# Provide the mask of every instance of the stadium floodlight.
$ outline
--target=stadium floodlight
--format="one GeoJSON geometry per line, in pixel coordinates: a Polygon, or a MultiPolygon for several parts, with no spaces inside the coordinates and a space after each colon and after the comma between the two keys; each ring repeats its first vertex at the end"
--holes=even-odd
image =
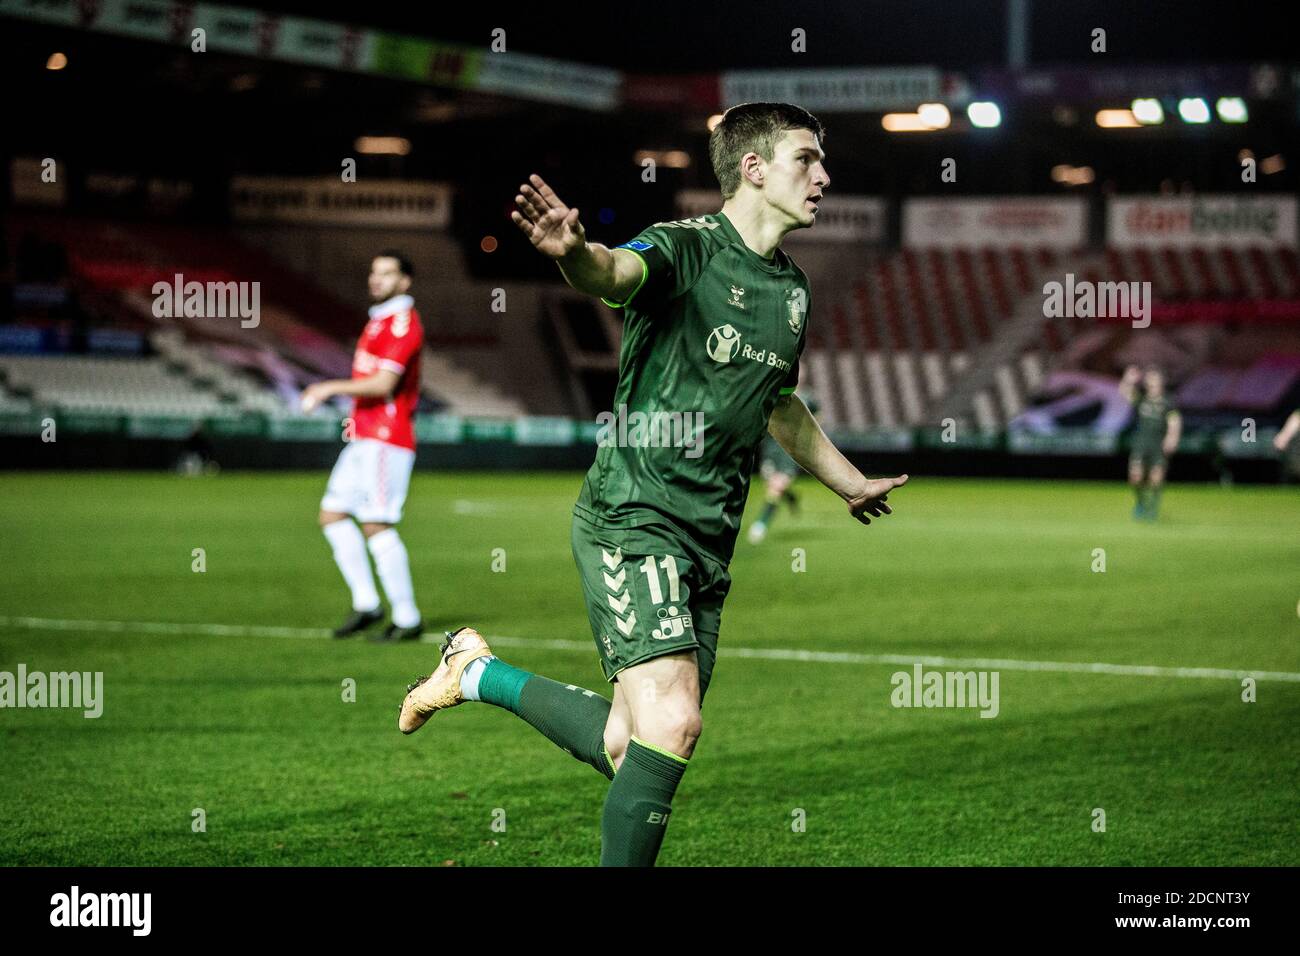
{"type": "Polygon", "coordinates": [[[1271,175],[1285,170],[1286,166],[1284,157],[1280,154],[1275,154],[1263,159],[1260,163],[1259,168],[1262,173],[1266,175],[1271,175]]]}
{"type": "Polygon", "coordinates": [[[1220,97],[1216,103],[1216,110],[1221,121],[1227,123],[1245,123],[1248,119],[1248,111],[1244,100],[1239,97],[1220,97]]]}
{"type": "Polygon", "coordinates": [[[973,127],[981,128],[992,128],[1000,126],[1002,120],[1000,109],[996,103],[989,101],[977,101],[970,103],[967,107],[967,116],[973,127]]]}
{"type": "Polygon", "coordinates": [[[1053,181],[1070,186],[1085,185],[1091,183],[1095,180],[1095,172],[1091,167],[1087,166],[1076,167],[1068,164],[1059,164],[1051,169],[1051,177],[1053,181]]]}
{"type": "Polygon", "coordinates": [[[946,128],[950,125],[951,115],[947,107],[939,103],[926,103],[920,105],[917,110],[917,115],[924,124],[933,129],[941,129],[946,128]]]}
{"type": "Polygon", "coordinates": [[[404,156],[410,154],[411,144],[409,140],[402,137],[390,136],[359,136],[353,145],[356,151],[363,154],[378,155],[393,155],[404,156]]]}
{"type": "Polygon", "coordinates": [[[1202,124],[1210,121],[1210,113],[1208,103],[1201,97],[1188,97],[1180,100],[1178,104],[1178,112],[1183,121],[1190,124],[1202,124]]]}
{"type": "Polygon", "coordinates": [[[888,113],[881,116],[882,127],[888,132],[921,132],[934,131],[935,127],[925,123],[917,113],[888,113]]]}
{"type": "Polygon", "coordinates": [[[1154,98],[1141,98],[1132,100],[1131,111],[1138,122],[1144,125],[1156,125],[1164,122],[1164,113],[1160,101],[1154,98]]]}
{"type": "Polygon", "coordinates": [[[634,154],[634,161],[636,165],[643,166],[649,160],[659,167],[679,169],[689,168],[691,164],[691,157],[685,150],[677,149],[658,150],[654,149],[641,149],[634,154]]]}
{"type": "Polygon", "coordinates": [[[1104,128],[1132,128],[1140,125],[1131,109],[1103,109],[1096,112],[1095,121],[1098,126],[1104,128]]]}

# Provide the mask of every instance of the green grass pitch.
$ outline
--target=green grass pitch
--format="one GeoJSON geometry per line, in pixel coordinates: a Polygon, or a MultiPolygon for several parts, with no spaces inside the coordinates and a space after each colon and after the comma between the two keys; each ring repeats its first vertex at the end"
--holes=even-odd
{"type": "MultiPolygon", "coordinates": [[[[660,865],[1293,865],[1300,861],[1300,683],[1261,678],[1255,703],[1243,702],[1240,679],[1000,669],[1000,714],[983,720],[972,710],[894,708],[889,701],[897,663],[745,656],[735,649],[1062,662],[1300,673],[1300,497],[1294,489],[1172,486],[1158,525],[1134,523],[1123,484],[917,480],[891,497],[896,514],[861,528],[832,496],[805,478],[801,515],[780,514],[763,546],[739,544],[701,740],[677,798],[660,865]],[[1105,832],[1093,832],[1094,808],[1105,810],[1105,832]],[[1096,548],[1105,549],[1105,573],[1092,571],[1096,548]]],[[[347,610],[346,593],[314,520],[325,474],[226,474],[209,478],[109,473],[5,476],[0,509],[0,671],[103,671],[105,711],[96,721],[69,710],[0,709],[0,864],[161,865],[595,865],[605,780],[505,711],[474,703],[441,715],[409,739],[395,729],[405,683],[435,661],[435,645],[384,646],[299,633],[336,624],[347,610]],[[71,622],[172,622],[199,628],[119,628],[71,622]],[[287,632],[213,633],[212,624],[294,629],[287,632]],[[194,809],[205,811],[207,832],[192,832],[194,809]],[[193,549],[204,548],[206,571],[192,571],[193,549]],[[342,701],[344,679],[356,681],[356,702],[342,701]]],[[[495,649],[515,665],[605,693],[569,549],[567,526],[580,475],[417,474],[402,527],[426,620],[436,632],[466,623],[508,639],[495,649]],[[505,573],[492,571],[496,548],[505,549],[505,573]]]]}

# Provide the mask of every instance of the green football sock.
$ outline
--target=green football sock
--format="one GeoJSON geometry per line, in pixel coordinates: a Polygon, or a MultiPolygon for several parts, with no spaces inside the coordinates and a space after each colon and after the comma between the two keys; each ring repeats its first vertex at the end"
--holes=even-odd
{"type": "Polygon", "coordinates": [[[777,504],[769,501],[765,503],[764,507],[757,521],[757,522],[765,525],[769,524],[777,509],[777,504]]]}
{"type": "Polygon", "coordinates": [[[617,775],[607,794],[602,817],[602,839],[601,866],[653,866],[665,835],[673,797],[688,764],[688,759],[671,753],[632,736],[617,775]]]}
{"type": "Polygon", "coordinates": [[[494,658],[485,667],[479,681],[478,693],[481,700],[510,710],[574,757],[592,766],[609,779],[614,779],[614,765],[604,747],[604,731],[612,705],[610,701],[595,693],[572,685],[566,685],[519,669],[494,658]]]}
{"type": "Polygon", "coordinates": [[[1163,485],[1155,485],[1149,487],[1148,494],[1148,499],[1145,508],[1149,517],[1153,519],[1157,517],[1160,505],[1160,500],[1163,489],[1163,485]]]}
{"type": "Polygon", "coordinates": [[[519,701],[523,687],[533,675],[510,665],[498,658],[492,657],[487,662],[479,678],[478,695],[480,700],[502,707],[514,713],[518,713],[519,701]]]}

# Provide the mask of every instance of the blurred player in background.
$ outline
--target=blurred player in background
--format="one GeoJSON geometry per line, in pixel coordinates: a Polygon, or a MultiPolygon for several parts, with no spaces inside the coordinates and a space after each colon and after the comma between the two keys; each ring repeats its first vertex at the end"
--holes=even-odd
{"type": "MultiPolygon", "coordinates": [[[[798,510],[798,497],[793,488],[794,483],[803,470],[780,445],[772,435],[768,434],[763,441],[760,453],[760,473],[765,483],[765,503],[760,516],[751,524],[747,540],[754,545],[762,542],[781,502],[787,502],[792,516],[796,515],[798,510]]],[[[810,396],[803,399],[810,413],[815,415],[819,410],[817,401],[810,396]]]]}
{"type": "Polygon", "coordinates": [[[812,226],[828,179],[817,120],[798,106],[751,103],[729,110],[711,133],[710,154],[725,202],[719,213],[651,226],[615,250],[587,240],[576,208],[571,208],[536,174],[520,189],[512,219],[539,252],[557,261],[570,286],[624,311],[624,333],[614,407],[703,418],[702,443],[689,448],[628,443],[601,445],[573,511],[571,545],[605,678],[614,685],[614,700],[518,669],[493,656],[480,634],[466,627],[449,635],[438,669],[411,687],[400,712],[399,730],[412,733],[437,711],[472,699],[506,708],[611,780],[602,815],[601,865],[650,866],[657,857],[669,819],[672,801],[702,729],[700,707],[714,667],[722,607],[731,582],[727,571],[747,494],[755,449],[769,430],[805,469],[845,500],[850,516],[862,522],[891,511],[885,497],[908,477],[869,480],[837,451],[795,393],[809,301],[807,277],[779,247],[788,231],[812,226]]]}
{"type": "Polygon", "coordinates": [[[1144,373],[1135,366],[1129,366],[1120,382],[1119,391],[1129,403],[1135,405],[1136,428],[1133,437],[1127,477],[1136,497],[1134,517],[1140,520],[1156,521],[1169,460],[1177,449],[1181,434],[1181,416],[1165,393],[1163,373],[1151,366],[1144,373]],[[1138,392],[1138,383],[1142,382],[1142,394],[1138,392]]]}
{"type": "Polygon", "coordinates": [[[1297,434],[1300,430],[1300,409],[1292,412],[1273,440],[1274,447],[1284,455],[1280,477],[1283,482],[1295,480],[1300,480],[1300,441],[1295,440],[1297,434]]]}
{"type": "Polygon", "coordinates": [[[419,400],[420,354],[425,336],[409,290],[414,276],[410,262],[398,251],[384,251],[373,259],[367,283],[373,306],[353,357],[352,379],[317,382],[304,389],[301,398],[303,410],[310,411],[335,396],[351,396],[354,400],[350,435],[332,471],[320,506],[319,521],[351,595],[353,612],[333,635],[342,638],[365,631],[385,617],[369,563],[372,556],[392,612],[392,621],[378,639],[389,641],[419,638],[423,623],[415,599],[406,548],[395,527],[401,517],[415,457],[414,417],[419,400]]]}

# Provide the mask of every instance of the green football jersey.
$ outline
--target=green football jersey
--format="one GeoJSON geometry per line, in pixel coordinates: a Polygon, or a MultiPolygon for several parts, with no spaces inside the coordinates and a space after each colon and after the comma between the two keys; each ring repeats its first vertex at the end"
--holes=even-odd
{"type": "Polygon", "coordinates": [[[696,545],[725,563],[732,555],[756,454],[777,399],[794,391],[805,341],[810,295],[807,277],[780,248],[767,260],[748,248],[725,215],[719,213],[682,221],[656,223],[622,246],[641,258],[642,281],[624,303],[606,303],[624,309],[624,327],[614,408],[599,418],[598,451],[575,507],[575,514],[609,527],[631,527],[650,522],[667,523],[688,534],[696,545]]]}
{"type": "Polygon", "coordinates": [[[1143,397],[1138,401],[1136,412],[1137,423],[1133,438],[1133,447],[1160,447],[1166,435],[1169,414],[1175,410],[1167,396],[1163,395],[1157,398],[1143,397]]]}

